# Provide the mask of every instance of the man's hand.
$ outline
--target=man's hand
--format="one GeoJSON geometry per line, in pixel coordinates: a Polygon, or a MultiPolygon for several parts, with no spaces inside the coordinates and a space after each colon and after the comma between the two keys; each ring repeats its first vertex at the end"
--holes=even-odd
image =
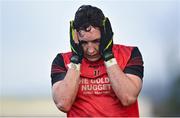
{"type": "Polygon", "coordinates": [[[101,33],[100,48],[100,53],[104,60],[105,61],[107,61],[115,57],[114,56],[114,55],[112,51],[113,43],[113,33],[110,22],[108,18],[105,18],[103,22],[103,28],[101,29],[101,33]]]}
{"type": "Polygon", "coordinates": [[[77,64],[81,63],[83,56],[83,50],[82,46],[78,40],[78,36],[76,30],[74,28],[73,22],[74,23],[73,21],[70,21],[70,44],[72,52],[71,62],[77,64]]]}

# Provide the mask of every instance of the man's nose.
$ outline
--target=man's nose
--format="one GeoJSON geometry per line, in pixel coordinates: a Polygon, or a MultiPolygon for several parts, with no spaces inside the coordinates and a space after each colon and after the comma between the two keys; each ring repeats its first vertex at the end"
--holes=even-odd
{"type": "Polygon", "coordinates": [[[92,47],[93,45],[93,43],[92,42],[88,42],[87,45],[88,47],[92,47]]]}
{"type": "Polygon", "coordinates": [[[92,42],[88,42],[87,47],[88,45],[88,51],[89,53],[93,53],[95,50],[92,42]]]}

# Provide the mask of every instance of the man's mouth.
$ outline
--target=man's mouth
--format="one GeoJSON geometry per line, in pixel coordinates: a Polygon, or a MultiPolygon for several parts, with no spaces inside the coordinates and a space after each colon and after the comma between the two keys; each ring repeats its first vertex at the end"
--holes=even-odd
{"type": "Polygon", "coordinates": [[[84,55],[88,58],[96,58],[100,55],[96,54],[89,55],[91,54],[89,54],[84,55]]]}

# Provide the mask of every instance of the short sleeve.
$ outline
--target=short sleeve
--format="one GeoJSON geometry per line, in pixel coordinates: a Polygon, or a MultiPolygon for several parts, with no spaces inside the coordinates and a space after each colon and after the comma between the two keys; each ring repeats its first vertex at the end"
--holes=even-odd
{"type": "Polygon", "coordinates": [[[58,54],[55,58],[52,63],[51,70],[51,81],[52,85],[57,82],[63,80],[66,74],[67,70],[66,70],[63,58],[61,54],[58,54]]]}
{"type": "Polygon", "coordinates": [[[141,53],[140,52],[138,48],[136,47],[134,47],[132,51],[131,56],[124,70],[125,73],[137,75],[138,76],[142,79],[144,75],[144,68],[143,64],[144,64],[141,53]]]}

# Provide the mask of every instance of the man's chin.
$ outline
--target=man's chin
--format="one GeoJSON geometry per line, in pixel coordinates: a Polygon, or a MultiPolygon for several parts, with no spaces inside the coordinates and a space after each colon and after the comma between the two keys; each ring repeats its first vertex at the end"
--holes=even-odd
{"type": "Polygon", "coordinates": [[[98,61],[100,58],[100,56],[96,57],[86,57],[86,59],[92,62],[98,61]]]}

